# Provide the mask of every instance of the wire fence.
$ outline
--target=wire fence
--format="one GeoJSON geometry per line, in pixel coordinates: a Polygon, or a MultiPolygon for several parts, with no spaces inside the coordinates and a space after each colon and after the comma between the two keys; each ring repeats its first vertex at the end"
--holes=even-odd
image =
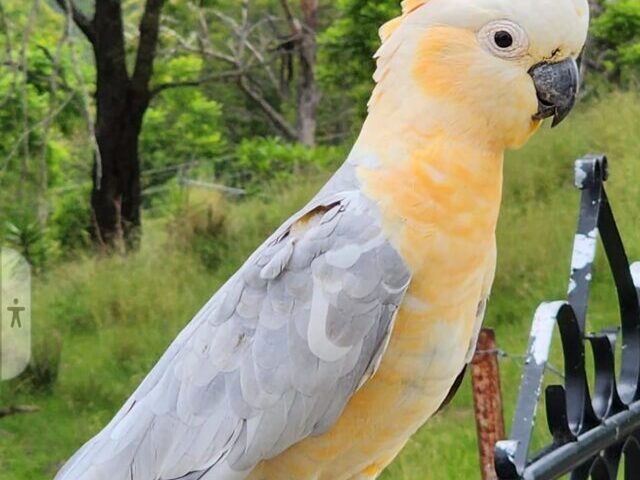
{"type": "MultiPolygon", "coordinates": [[[[222,183],[193,178],[190,178],[190,172],[195,168],[199,166],[212,163],[212,160],[192,160],[192,161],[145,170],[140,173],[140,177],[142,181],[151,185],[143,189],[141,195],[144,197],[159,194],[167,191],[175,186],[168,182],[173,179],[177,179],[179,186],[186,188],[200,188],[218,191],[226,195],[233,196],[243,196],[247,194],[246,189],[233,186],[229,186],[222,183]],[[159,177],[167,177],[154,181],[153,179],[159,177]]],[[[49,194],[56,196],[91,187],[91,181],[83,181],[54,188],[49,190],[49,194]]],[[[233,159],[234,155],[224,155],[216,159],[216,162],[223,162],[233,159]]],[[[233,178],[246,178],[247,172],[240,171],[233,174],[233,178]]]]}
{"type": "MultiPolygon", "coordinates": [[[[483,328],[479,336],[475,353],[470,366],[474,411],[481,476],[482,480],[498,480],[497,474],[494,463],[495,455],[495,445],[506,437],[502,394],[500,364],[504,362],[512,362],[518,369],[522,369],[531,359],[529,354],[518,354],[509,352],[499,347],[495,332],[491,329],[483,328]]],[[[561,369],[547,361],[545,369],[565,384],[565,376],[561,369]]]]}
{"type": "MultiPolygon", "coordinates": [[[[496,349],[481,350],[477,350],[475,354],[481,355],[486,354],[491,355],[496,354],[499,360],[508,360],[517,363],[520,367],[527,361],[528,357],[526,354],[516,354],[510,353],[500,348],[494,348],[496,349]]],[[[549,361],[546,366],[546,367],[550,373],[559,378],[563,380],[566,379],[564,375],[561,368],[559,368],[549,361]]]]}

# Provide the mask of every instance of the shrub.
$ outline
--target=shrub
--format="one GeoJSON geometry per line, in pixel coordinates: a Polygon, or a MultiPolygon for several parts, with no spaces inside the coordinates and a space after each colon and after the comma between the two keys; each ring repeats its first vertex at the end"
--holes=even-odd
{"type": "Polygon", "coordinates": [[[50,221],[52,237],[58,242],[64,254],[68,255],[72,253],[88,249],[91,245],[89,230],[90,220],[90,215],[89,194],[88,187],[82,189],[73,191],[65,194],[59,197],[54,204],[54,209],[50,221]]]}
{"type": "Polygon", "coordinates": [[[45,265],[48,255],[53,247],[49,242],[47,235],[46,228],[32,215],[28,213],[22,213],[11,216],[13,217],[5,223],[4,239],[6,243],[20,253],[29,263],[36,270],[41,270],[45,265]]]}
{"type": "Polygon", "coordinates": [[[593,34],[602,51],[602,61],[606,70],[614,79],[629,74],[633,76],[640,73],[640,2],[636,0],[618,0],[605,2],[603,13],[593,21],[593,34]]]}
{"type": "Polygon", "coordinates": [[[87,293],[87,289],[84,283],[84,279],[75,280],[71,277],[62,282],[58,281],[58,285],[61,287],[62,293],[51,297],[49,302],[46,308],[46,312],[49,317],[58,321],[58,326],[67,330],[71,330],[77,332],[95,332],[99,326],[95,317],[92,313],[90,304],[91,300],[87,293]]]}
{"type": "Polygon", "coordinates": [[[188,249],[196,254],[206,268],[212,269],[218,266],[224,255],[225,247],[224,237],[226,233],[227,219],[227,207],[219,194],[204,190],[192,189],[183,193],[182,197],[174,196],[175,204],[168,223],[168,230],[173,246],[180,249],[188,249]]]}
{"type": "Polygon", "coordinates": [[[324,147],[309,148],[299,144],[288,144],[277,138],[269,137],[265,138],[257,137],[242,141],[235,150],[236,160],[232,166],[236,173],[231,180],[233,184],[240,185],[252,192],[260,189],[265,183],[274,182],[282,182],[290,180],[293,176],[323,171],[338,164],[343,158],[343,149],[335,147],[324,147]]]}
{"type": "Polygon", "coordinates": [[[60,366],[62,345],[62,338],[60,334],[57,330],[49,330],[44,336],[36,337],[33,345],[31,361],[21,380],[27,381],[32,389],[38,390],[51,391],[57,380],[60,366]]]}
{"type": "MultiPolygon", "coordinates": [[[[140,138],[140,148],[145,170],[154,169],[195,161],[202,161],[219,155],[225,149],[225,141],[221,132],[222,109],[218,103],[206,97],[204,93],[195,89],[174,89],[162,93],[162,101],[155,102],[147,112],[145,116],[144,126],[140,138]]],[[[163,177],[147,178],[150,184],[163,183],[163,177]]]]}

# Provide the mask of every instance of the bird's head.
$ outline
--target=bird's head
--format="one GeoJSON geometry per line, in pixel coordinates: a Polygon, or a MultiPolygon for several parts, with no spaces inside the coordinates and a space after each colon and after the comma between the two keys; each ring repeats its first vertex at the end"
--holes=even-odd
{"type": "Polygon", "coordinates": [[[468,135],[478,134],[501,146],[514,147],[522,145],[539,126],[544,118],[553,117],[554,127],[565,118],[574,105],[579,83],[579,74],[576,61],[585,43],[589,20],[588,0],[404,0],[403,15],[382,27],[381,34],[383,44],[378,53],[377,87],[372,97],[370,107],[372,112],[379,104],[387,117],[397,111],[413,110],[411,122],[435,123],[434,128],[449,128],[468,135]]]}

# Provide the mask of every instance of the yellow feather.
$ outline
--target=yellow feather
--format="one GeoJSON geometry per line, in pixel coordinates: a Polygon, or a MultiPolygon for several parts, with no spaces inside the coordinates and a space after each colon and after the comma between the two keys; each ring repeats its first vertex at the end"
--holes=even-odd
{"type": "Polygon", "coordinates": [[[397,17],[382,25],[382,26],[379,30],[379,35],[382,42],[385,42],[393,33],[399,26],[402,20],[402,17],[397,17]]]}
{"type": "Polygon", "coordinates": [[[414,10],[426,3],[427,3],[428,0],[403,0],[402,3],[403,14],[406,15],[410,13],[414,10]]]}
{"type": "Polygon", "coordinates": [[[429,1],[430,0],[403,0],[401,4],[402,6],[402,15],[391,20],[384,24],[379,30],[379,35],[382,42],[386,41],[393,33],[399,26],[404,17],[405,17],[412,12],[429,1]]]}

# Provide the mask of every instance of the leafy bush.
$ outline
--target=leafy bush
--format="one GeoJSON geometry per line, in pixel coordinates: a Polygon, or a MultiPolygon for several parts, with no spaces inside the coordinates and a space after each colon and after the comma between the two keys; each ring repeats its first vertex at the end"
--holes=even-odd
{"type": "MultiPolygon", "coordinates": [[[[210,170],[213,169],[215,159],[224,150],[225,144],[221,131],[222,110],[218,103],[210,99],[201,91],[194,89],[177,89],[164,92],[160,101],[155,102],[147,111],[140,139],[140,151],[145,171],[195,161],[210,161],[210,170]]],[[[147,177],[147,184],[158,183],[147,177]]],[[[170,172],[169,178],[178,172],[170,172]]]]}
{"type": "Polygon", "coordinates": [[[65,254],[71,254],[78,251],[87,250],[91,245],[89,230],[90,217],[89,193],[88,188],[72,191],[58,198],[54,204],[54,210],[50,219],[52,236],[58,243],[65,254]]]}
{"type": "Polygon", "coordinates": [[[636,0],[617,0],[605,2],[602,14],[593,21],[593,34],[603,52],[601,60],[606,70],[614,77],[620,77],[626,74],[637,75],[640,71],[640,2],[636,0]]]}
{"type": "Polygon", "coordinates": [[[338,0],[335,5],[339,16],[319,37],[320,44],[318,70],[319,81],[325,94],[320,109],[324,122],[331,125],[336,109],[343,110],[345,101],[351,103],[354,115],[349,122],[358,129],[362,120],[366,115],[366,105],[373,86],[372,76],[375,68],[374,54],[380,45],[377,32],[381,25],[390,19],[400,14],[400,2],[396,0],[338,0]],[[324,104],[334,98],[343,104],[329,106],[326,111],[324,104]]]}
{"type": "Polygon", "coordinates": [[[47,316],[57,319],[59,327],[76,332],[95,332],[99,326],[96,319],[92,314],[90,302],[91,300],[86,294],[86,288],[82,279],[70,278],[59,286],[64,287],[64,295],[59,295],[52,297],[50,302],[47,306],[47,316]]]}
{"type": "Polygon", "coordinates": [[[29,263],[36,270],[42,269],[48,257],[51,245],[48,243],[48,239],[45,227],[32,215],[28,213],[15,214],[10,220],[6,222],[5,228],[4,239],[6,243],[20,253],[29,263]]]}
{"type": "Polygon", "coordinates": [[[195,253],[205,268],[213,269],[217,267],[224,256],[225,246],[224,237],[226,233],[227,221],[227,208],[221,196],[213,192],[195,189],[187,191],[185,189],[182,198],[178,198],[168,223],[168,230],[173,247],[195,253]]]}
{"type": "Polygon", "coordinates": [[[300,144],[288,144],[277,138],[269,137],[265,138],[258,137],[242,141],[235,150],[236,159],[233,165],[234,172],[230,175],[232,184],[241,186],[253,193],[269,182],[282,182],[290,180],[294,176],[303,173],[316,173],[337,165],[344,157],[344,150],[336,147],[317,147],[311,149],[300,144]]]}
{"type": "Polygon", "coordinates": [[[20,378],[20,384],[24,386],[27,382],[31,389],[49,391],[53,388],[57,380],[60,366],[62,346],[62,338],[60,334],[57,330],[49,330],[46,335],[37,336],[32,349],[32,356],[31,361],[26,371],[20,378]]]}

